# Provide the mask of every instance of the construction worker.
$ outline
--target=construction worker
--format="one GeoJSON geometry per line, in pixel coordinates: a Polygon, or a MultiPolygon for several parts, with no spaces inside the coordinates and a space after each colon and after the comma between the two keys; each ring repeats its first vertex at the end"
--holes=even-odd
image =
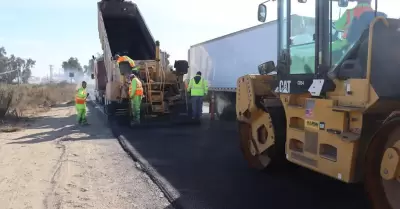
{"type": "Polygon", "coordinates": [[[140,124],[140,116],[141,112],[140,111],[141,107],[141,103],[143,95],[143,86],[141,80],[137,77],[138,75],[138,71],[134,71],[132,75],[131,76],[131,83],[129,87],[129,93],[131,105],[132,115],[131,125],[140,124]]]}
{"type": "MultiPolygon", "coordinates": [[[[342,39],[338,39],[332,42],[332,63],[336,63],[341,59],[344,54],[344,51],[348,49],[354,41],[354,37],[348,37],[348,33],[351,26],[352,27],[353,22],[354,18],[359,19],[364,12],[375,11],[371,6],[371,0],[357,0],[357,5],[351,9],[347,9],[339,19],[334,23],[337,31],[343,31],[342,39]]],[[[352,36],[356,35],[353,30],[353,34],[352,36]]],[[[360,31],[360,35],[361,33],[363,31],[360,31]]]]}
{"type": "Polygon", "coordinates": [[[86,98],[90,95],[86,92],[86,88],[87,84],[85,81],[82,81],[82,84],[80,88],[76,91],[75,102],[76,109],[77,113],[77,120],[78,124],[83,125],[87,125],[86,112],[86,98]]]}
{"type": "Polygon", "coordinates": [[[125,62],[129,62],[130,66],[132,70],[133,71],[137,71],[138,69],[138,68],[135,64],[135,63],[130,57],[126,56],[120,56],[118,53],[117,55],[116,53],[115,58],[117,61],[118,66],[120,64],[118,63],[125,62]]]}
{"type": "Polygon", "coordinates": [[[187,92],[189,92],[191,96],[192,110],[192,119],[199,120],[202,114],[203,101],[203,97],[208,94],[208,83],[205,79],[201,77],[201,73],[199,70],[194,77],[190,80],[187,88],[187,92]]]}
{"type": "Polygon", "coordinates": [[[346,40],[348,34],[348,30],[351,25],[353,18],[359,18],[364,12],[373,11],[375,10],[371,7],[371,0],[357,0],[357,6],[351,9],[347,9],[343,14],[335,23],[335,28],[340,31],[343,31],[342,39],[343,37],[344,41],[336,41],[338,42],[332,44],[333,51],[343,48],[343,46],[347,45],[347,41],[346,40]]]}

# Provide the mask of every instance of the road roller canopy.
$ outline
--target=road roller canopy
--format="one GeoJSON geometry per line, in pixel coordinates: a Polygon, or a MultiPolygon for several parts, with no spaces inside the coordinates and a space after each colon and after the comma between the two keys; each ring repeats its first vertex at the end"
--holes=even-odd
{"type": "MultiPolygon", "coordinates": [[[[394,0],[328,0],[324,1],[312,0],[271,0],[258,5],[258,20],[262,22],[277,19],[278,23],[278,63],[275,69],[278,73],[279,80],[303,80],[309,78],[323,78],[327,76],[332,79],[341,77],[340,73],[347,72],[345,77],[370,79],[372,84],[386,80],[396,83],[392,77],[400,77],[397,63],[399,59],[394,55],[396,46],[400,43],[395,34],[400,16],[393,4],[394,0]],[[374,66],[378,68],[378,63],[385,67],[374,72],[374,66]],[[372,37],[368,28],[372,28],[376,38],[372,37]],[[385,43],[386,49],[378,45],[388,41],[393,43],[385,43]],[[305,38],[300,41],[299,36],[313,38],[305,38]],[[377,36],[385,40],[378,41],[377,36]],[[386,30],[381,29],[386,26],[386,30]]],[[[400,92],[389,94],[400,96],[400,92]]],[[[381,96],[389,93],[381,92],[381,96]]],[[[268,73],[264,68],[263,72],[268,73]]],[[[268,34],[264,35],[268,38],[268,34]]]]}

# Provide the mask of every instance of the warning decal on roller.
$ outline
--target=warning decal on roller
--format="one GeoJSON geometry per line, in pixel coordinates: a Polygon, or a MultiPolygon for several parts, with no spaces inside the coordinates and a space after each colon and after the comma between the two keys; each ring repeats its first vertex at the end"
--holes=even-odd
{"type": "Polygon", "coordinates": [[[308,128],[314,129],[318,129],[320,128],[319,125],[320,123],[318,121],[310,120],[305,120],[305,127],[308,128]]]}

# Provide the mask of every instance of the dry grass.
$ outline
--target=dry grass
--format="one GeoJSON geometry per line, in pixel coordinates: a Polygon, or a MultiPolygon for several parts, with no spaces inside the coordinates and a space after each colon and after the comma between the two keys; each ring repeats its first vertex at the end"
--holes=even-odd
{"type": "Polygon", "coordinates": [[[64,83],[59,84],[43,84],[39,85],[35,84],[24,84],[20,85],[8,84],[0,84],[0,118],[5,115],[4,112],[5,108],[8,106],[7,114],[14,115],[18,117],[24,116],[40,111],[47,110],[52,106],[56,104],[73,101],[75,90],[76,85],[64,83]],[[12,97],[11,103],[8,105],[5,103],[12,97]],[[1,112],[3,109],[3,115],[1,112]]]}
{"type": "Polygon", "coordinates": [[[0,126],[0,132],[7,133],[17,132],[18,131],[22,129],[19,127],[8,125],[6,126],[0,126]]]}
{"type": "Polygon", "coordinates": [[[29,126],[29,122],[30,118],[35,116],[36,113],[49,110],[52,106],[57,104],[73,102],[76,84],[60,83],[58,84],[43,84],[39,85],[35,84],[25,84],[21,85],[7,84],[0,84],[0,132],[15,132],[21,130],[22,127],[29,126]]]}

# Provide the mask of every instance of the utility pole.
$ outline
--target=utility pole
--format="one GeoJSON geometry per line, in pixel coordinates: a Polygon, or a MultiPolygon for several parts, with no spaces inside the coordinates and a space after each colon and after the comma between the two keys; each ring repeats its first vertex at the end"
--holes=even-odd
{"type": "Polygon", "coordinates": [[[50,76],[49,81],[52,82],[53,78],[53,65],[48,66],[50,67],[50,75],[49,73],[50,76]]]}
{"type": "Polygon", "coordinates": [[[21,72],[19,69],[17,72],[17,79],[18,77],[17,82],[18,80],[18,85],[22,84],[21,83],[21,72]]]}
{"type": "Polygon", "coordinates": [[[18,85],[21,84],[21,74],[19,70],[17,72],[18,81],[18,85]]]}

